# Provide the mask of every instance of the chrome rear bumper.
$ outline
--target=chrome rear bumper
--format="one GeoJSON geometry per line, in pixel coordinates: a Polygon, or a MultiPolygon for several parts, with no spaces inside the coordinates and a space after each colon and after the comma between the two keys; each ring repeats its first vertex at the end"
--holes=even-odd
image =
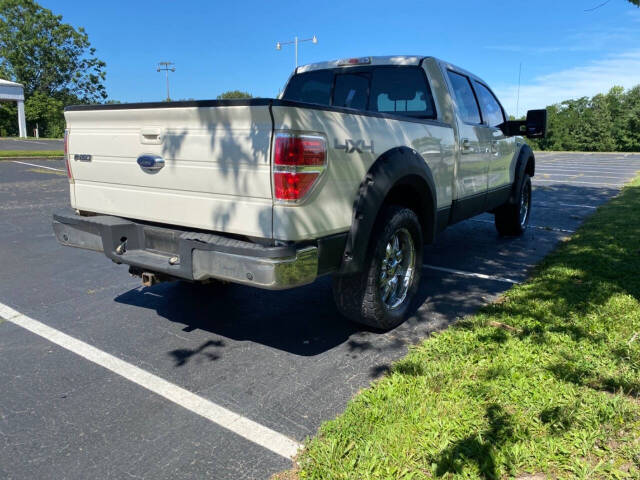
{"type": "Polygon", "coordinates": [[[128,264],[137,271],[155,273],[172,278],[200,281],[216,279],[272,290],[286,289],[312,283],[318,275],[318,247],[314,245],[267,246],[207,233],[192,232],[141,223],[117,217],[103,215],[86,217],[67,212],[54,215],[53,228],[59,242],[63,245],[103,252],[109,258],[119,264],[128,264]]]}

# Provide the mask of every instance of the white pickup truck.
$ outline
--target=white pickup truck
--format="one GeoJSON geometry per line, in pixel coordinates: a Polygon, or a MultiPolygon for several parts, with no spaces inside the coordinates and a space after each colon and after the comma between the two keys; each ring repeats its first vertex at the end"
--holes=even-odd
{"type": "Polygon", "coordinates": [[[65,109],[66,126],[65,147],[72,210],[54,215],[53,227],[59,241],[65,245],[99,251],[118,264],[124,264],[148,286],[160,281],[182,279],[196,282],[227,281],[268,289],[284,289],[311,283],[320,275],[332,274],[335,302],[347,318],[383,330],[399,324],[408,316],[420,278],[423,247],[447,226],[486,211],[493,212],[500,235],[519,235],[526,229],[531,211],[531,178],[535,169],[533,152],[518,134],[539,138],[546,133],[546,111],[529,111],[526,121],[509,121],[505,111],[486,83],[471,73],[433,57],[397,56],[353,58],[298,67],[279,99],[226,100],[72,106],[65,109]]]}

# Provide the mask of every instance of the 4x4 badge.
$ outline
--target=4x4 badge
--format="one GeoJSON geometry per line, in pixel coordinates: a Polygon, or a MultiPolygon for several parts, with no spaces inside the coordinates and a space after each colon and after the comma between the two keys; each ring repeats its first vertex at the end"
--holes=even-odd
{"type": "Polygon", "coordinates": [[[366,145],[364,140],[360,139],[358,140],[346,139],[344,144],[339,144],[337,139],[334,139],[334,149],[344,149],[346,153],[351,153],[355,152],[362,153],[365,151],[369,151],[374,154],[374,145],[373,140],[370,141],[370,145],[366,145]]]}

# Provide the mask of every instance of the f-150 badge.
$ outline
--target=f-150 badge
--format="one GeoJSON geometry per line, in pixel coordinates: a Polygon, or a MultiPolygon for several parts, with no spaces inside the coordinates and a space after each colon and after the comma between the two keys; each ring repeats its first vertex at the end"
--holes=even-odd
{"type": "Polygon", "coordinates": [[[362,153],[365,151],[369,151],[374,154],[374,144],[372,139],[369,145],[366,145],[364,140],[360,139],[358,140],[346,139],[344,144],[339,144],[338,140],[334,138],[334,149],[343,149],[347,153],[353,153],[355,152],[362,153]]]}

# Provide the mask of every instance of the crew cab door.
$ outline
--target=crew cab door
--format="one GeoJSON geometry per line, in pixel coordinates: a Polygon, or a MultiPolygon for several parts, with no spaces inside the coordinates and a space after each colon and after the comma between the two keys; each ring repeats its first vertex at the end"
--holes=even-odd
{"type": "MultiPolygon", "coordinates": [[[[505,120],[505,114],[503,109],[499,102],[491,90],[484,84],[474,80],[473,85],[481,110],[483,123],[486,127],[490,149],[488,181],[488,190],[490,195],[503,187],[510,186],[510,167],[512,159],[515,153],[515,138],[505,136],[503,132],[499,127],[505,120]]],[[[490,205],[490,209],[495,205],[490,205]]]]}
{"type": "Polygon", "coordinates": [[[491,147],[490,137],[486,127],[482,123],[481,113],[469,78],[465,75],[448,69],[447,74],[454,103],[456,108],[458,121],[459,157],[456,179],[456,194],[453,221],[457,221],[484,211],[488,181],[489,165],[489,151],[491,147]]]}

